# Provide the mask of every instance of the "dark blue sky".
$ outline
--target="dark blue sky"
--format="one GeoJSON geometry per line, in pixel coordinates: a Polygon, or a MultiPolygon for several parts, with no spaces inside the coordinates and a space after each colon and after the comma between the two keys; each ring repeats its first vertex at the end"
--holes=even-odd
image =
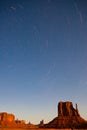
{"type": "Polygon", "coordinates": [[[85,0],[0,0],[0,61],[0,91],[1,89],[0,100],[1,104],[0,111],[5,111],[10,112],[15,114],[17,118],[27,120],[33,123],[37,123],[43,119],[47,122],[53,119],[57,114],[57,103],[61,100],[65,101],[69,100],[74,103],[78,103],[81,115],[87,119],[87,115],[84,113],[87,113],[87,104],[86,106],[87,92],[87,1],[85,0]]]}

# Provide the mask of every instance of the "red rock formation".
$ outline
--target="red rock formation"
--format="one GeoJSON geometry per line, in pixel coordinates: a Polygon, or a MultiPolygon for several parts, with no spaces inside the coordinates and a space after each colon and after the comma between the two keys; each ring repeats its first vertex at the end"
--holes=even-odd
{"type": "Polygon", "coordinates": [[[58,107],[58,116],[79,116],[78,108],[77,107],[77,103],[76,105],[76,109],[72,107],[74,106],[73,105],[72,102],[59,102],[58,107]]]}
{"type": "Polygon", "coordinates": [[[1,112],[3,113],[0,113],[0,126],[14,126],[15,124],[15,116],[13,114],[9,114],[5,112],[1,112]]]}
{"type": "Polygon", "coordinates": [[[41,120],[39,125],[37,126],[42,127],[44,126],[44,120],[41,120]]]}
{"type": "Polygon", "coordinates": [[[9,114],[5,112],[1,112],[3,113],[0,113],[0,126],[3,127],[26,127],[25,121],[23,120],[15,120],[15,116],[13,114],[9,114]]]}
{"type": "Polygon", "coordinates": [[[15,116],[13,114],[9,114],[5,112],[1,113],[0,114],[0,121],[5,122],[3,121],[11,122],[15,121],[15,116]]]}
{"type": "Polygon", "coordinates": [[[53,128],[87,128],[87,121],[84,120],[80,115],[78,111],[78,108],[76,103],[76,108],[74,108],[72,102],[59,102],[58,107],[58,117],[57,117],[47,124],[44,125],[44,127],[53,128]]]}
{"type": "Polygon", "coordinates": [[[19,119],[15,120],[16,125],[15,126],[20,127],[23,128],[21,127],[26,127],[26,124],[24,120],[17,120],[19,119]]]}

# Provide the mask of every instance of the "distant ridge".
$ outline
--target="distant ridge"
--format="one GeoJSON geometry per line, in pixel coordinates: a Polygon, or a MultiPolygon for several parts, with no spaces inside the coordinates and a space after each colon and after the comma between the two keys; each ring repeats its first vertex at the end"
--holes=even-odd
{"type": "Polygon", "coordinates": [[[7,128],[6,127],[10,128],[8,127],[15,128],[38,128],[38,126],[36,126],[30,123],[26,124],[24,120],[20,120],[16,119],[15,121],[15,115],[5,112],[1,112],[0,115],[0,128],[5,128],[3,127],[7,128]]]}

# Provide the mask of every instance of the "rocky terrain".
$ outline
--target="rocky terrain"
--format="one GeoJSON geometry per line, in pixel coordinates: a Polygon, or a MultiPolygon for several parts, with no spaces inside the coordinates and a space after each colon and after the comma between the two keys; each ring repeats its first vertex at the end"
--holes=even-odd
{"type": "Polygon", "coordinates": [[[14,115],[12,114],[7,113],[5,112],[1,112],[0,115],[0,127],[10,127],[25,128],[62,128],[81,129],[81,128],[84,129],[84,128],[87,129],[87,121],[82,118],[79,113],[77,103],[75,108],[74,109],[72,102],[66,101],[68,102],[59,102],[58,105],[58,113],[57,118],[56,116],[53,120],[46,124],[45,125],[43,120],[39,122],[41,123],[40,124],[36,125],[30,123],[30,121],[27,125],[24,120],[18,120],[18,119],[16,120],[14,115]]]}
{"type": "Polygon", "coordinates": [[[1,112],[0,115],[0,127],[20,127],[18,126],[23,127],[25,126],[25,121],[21,120],[15,120],[15,116],[12,114],[10,114],[6,112],[1,112]]]}
{"type": "Polygon", "coordinates": [[[1,112],[0,115],[0,129],[1,127],[5,127],[18,128],[37,128],[39,127],[35,125],[30,123],[26,124],[24,120],[21,120],[15,119],[15,115],[7,113],[8,112],[1,112]]]}
{"type": "Polygon", "coordinates": [[[72,102],[59,102],[58,105],[58,116],[51,121],[47,124],[44,125],[45,128],[87,128],[87,121],[86,121],[81,117],[79,113],[77,104],[76,103],[76,108],[74,108],[72,102]]]}

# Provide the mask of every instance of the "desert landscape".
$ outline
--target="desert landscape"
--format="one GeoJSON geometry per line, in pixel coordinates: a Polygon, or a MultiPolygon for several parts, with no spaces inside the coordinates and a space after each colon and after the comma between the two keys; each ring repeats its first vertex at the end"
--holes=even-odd
{"type": "Polygon", "coordinates": [[[49,129],[53,130],[54,129],[59,129],[64,130],[62,129],[68,130],[83,129],[87,129],[87,121],[81,117],[79,112],[77,104],[76,105],[75,109],[73,106],[73,103],[69,101],[64,102],[60,101],[58,104],[58,113],[57,118],[56,116],[53,120],[46,124],[44,124],[44,120],[40,121],[40,123],[36,125],[30,123],[30,122],[26,124],[24,120],[15,120],[15,116],[12,114],[7,113],[5,112],[1,112],[0,115],[0,125],[1,129],[5,130],[6,129],[14,129],[18,130],[19,128],[22,129],[31,129],[33,130],[38,129],[42,130],[43,129],[49,130],[49,129]]]}
{"type": "Polygon", "coordinates": [[[87,130],[87,0],[0,0],[0,130],[87,130]]]}

